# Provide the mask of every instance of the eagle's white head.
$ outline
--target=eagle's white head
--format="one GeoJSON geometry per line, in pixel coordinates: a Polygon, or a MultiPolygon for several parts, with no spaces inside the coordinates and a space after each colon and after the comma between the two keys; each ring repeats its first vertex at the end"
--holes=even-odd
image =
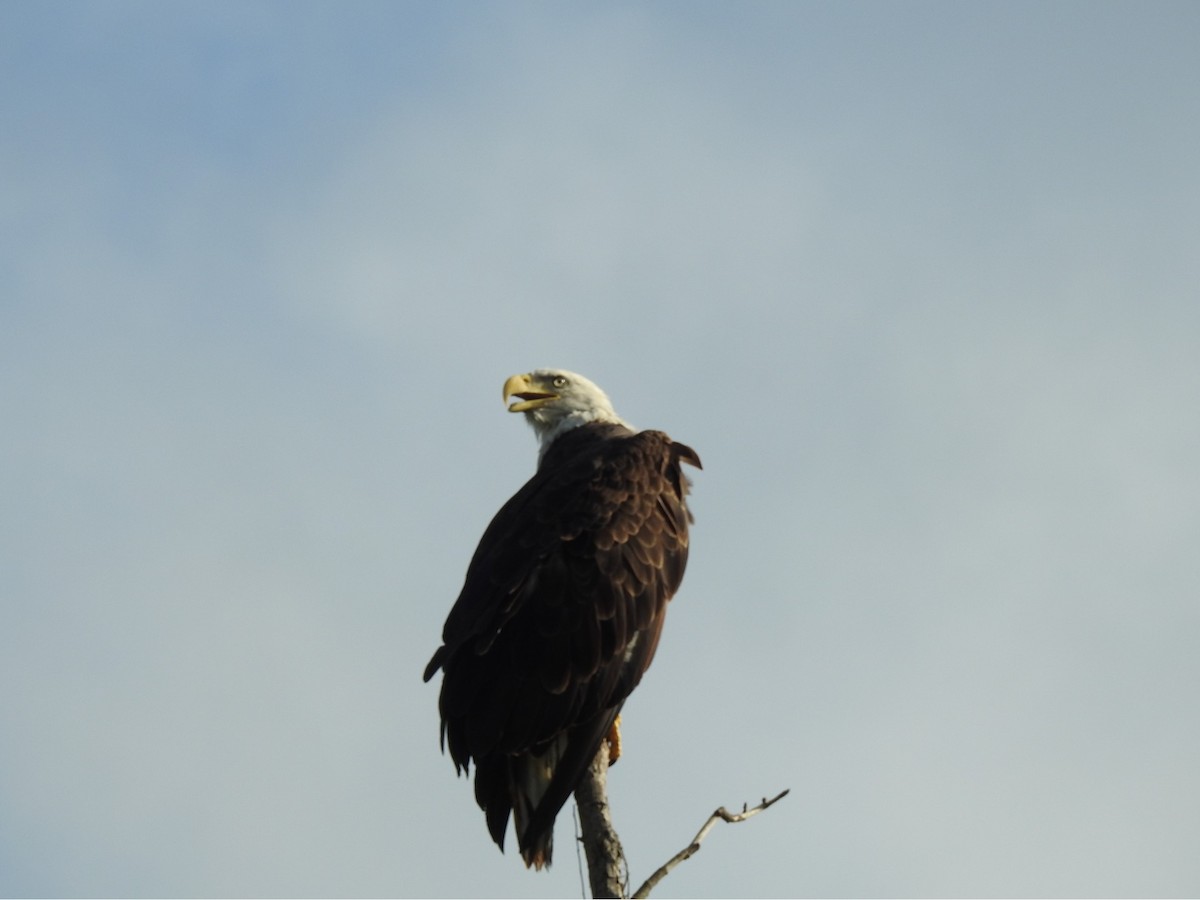
{"type": "Polygon", "coordinates": [[[518,400],[508,407],[509,411],[523,413],[539,439],[539,461],[555,438],[566,431],[587,423],[601,423],[627,425],[616,413],[607,395],[594,383],[579,374],[559,369],[539,369],[528,373],[514,375],[507,379],[503,388],[504,402],[515,396],[518,400]]]}

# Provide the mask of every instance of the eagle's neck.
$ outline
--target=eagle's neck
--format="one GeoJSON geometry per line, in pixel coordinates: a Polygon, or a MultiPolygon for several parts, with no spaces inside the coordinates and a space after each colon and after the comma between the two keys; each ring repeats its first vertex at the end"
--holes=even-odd
{"type": "Polygon", "coordinates": [[[585,429],[589,432],[600,430],[604,431],[617,430],[628,432],[634,430],[613,412],[601,410],[580,410],[559,418],[552,422],[540,424],[535,417],[530,418],[539,442],[538,465],[542,464],[552,446],[557,441],[567,435],[579,435],[578,429],[584,426],[593,426],[585,429]],[[610,426],[596,430],[594,426],[610,426]]]}

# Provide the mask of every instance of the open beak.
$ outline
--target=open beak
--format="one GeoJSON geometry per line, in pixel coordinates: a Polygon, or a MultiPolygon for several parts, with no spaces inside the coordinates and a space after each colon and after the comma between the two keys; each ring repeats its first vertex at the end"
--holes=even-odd
{"type": "Polygon", "coordinates": [[[510,397],[515,397],[519,400],[508,407],[508,412],[527,412],[559,398],[557,394],[540,390],[529,374],[512,375],[506,381],[503,388],[504,403],[507,403],[510,397]]]}

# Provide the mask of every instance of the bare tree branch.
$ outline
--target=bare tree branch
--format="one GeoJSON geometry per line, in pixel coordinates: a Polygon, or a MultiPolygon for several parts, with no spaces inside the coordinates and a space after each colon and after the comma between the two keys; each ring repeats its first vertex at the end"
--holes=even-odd
{"type": "Polygon", "coordinates": [[[625,898],[627,886],[626,865],[620,841],[613,825],[606,793],[606,781],[609,764],[609,746],[606,740],[601,745],[585,776],[575,790],[576,803],[579,813],[581,835],[588,866],[590,886],[593,898],[625,898]]]}
{"type": "Polygon", "coordinates": [[[648,897],[655,886],[680,863],[689,858],[698,851],[703,840],[719,820],[731,823],[741,822],[765,810],[788,794],[790,789],[786,789],[769,800],[764,798],[762,802],[753,808],[747,808],[744,803],[742,813],[732,814],[723,807],[718,808],[703,825],[690,844],[653,873],[632,896],[635,900],[648,897]]]}
{"type": "MultiPolygon", "coordinates": [[[[620,841],[613,825],[606,792],[607,772],[609,765],[609,745],[606,740],[601,745],[585,776],[574,792],[579,815],[581,838],[587,862],[592,896],[597,899],[612,900],[628,897],[628,871],[620,841]]],[[[651,892],[674,868],[697,852],[702,842],[718,821],[733,823],[742,822],[770,807],[788,794],[786,790],[752,808],[744,804],[741,813],[731,813],[724,807],[718,808],[703,825],[690,844],[652,874],[631,897],[648,898],[651,892]]]]}

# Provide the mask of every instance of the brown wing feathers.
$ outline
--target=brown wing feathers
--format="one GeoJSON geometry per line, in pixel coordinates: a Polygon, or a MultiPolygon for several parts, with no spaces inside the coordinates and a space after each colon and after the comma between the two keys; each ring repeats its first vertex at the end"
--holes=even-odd
{"type": "Polygon", "coordinates": [[[443,642],[425,671],[426,681],[440,668],[445,670],[440,700],[443,737],[460,772],[475,762],[476,800],[485,811],[491,836],[502,847],[509,813],[516,806],[519,843],[528,865],[549,863],[554,818],[582,776],[623,703],[653,659],[668,601],[682,578],[688,547],[687,481],[680,470],[680,460],[699,466],[697,454],[658,431],[634,433],[621,426],[582,426],[556,439],[534,477],[498,512],[482,538],[468,570],[464,587],[445,624],[443,642]]]}

